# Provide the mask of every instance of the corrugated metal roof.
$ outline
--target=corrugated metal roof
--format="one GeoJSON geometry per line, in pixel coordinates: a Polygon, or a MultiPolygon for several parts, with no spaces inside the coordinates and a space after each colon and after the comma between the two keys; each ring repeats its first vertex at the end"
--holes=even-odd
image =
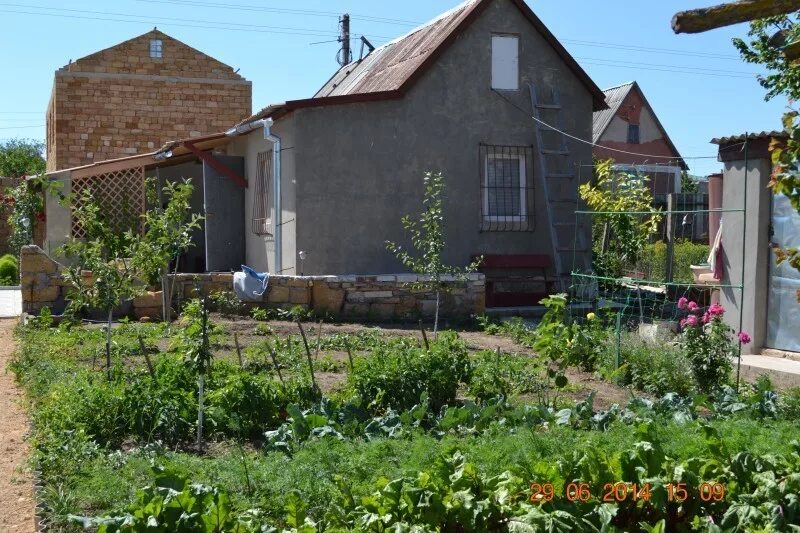
{"type": "Polygon", "coordinates": [[[754,140],[774,138],[786,138],[787,136],[786,131],[771,130],[773,131],[763,131],[755,133],[751,133],[715,138],[710,141],[712,144],[723,145],[738,142],[742,142],[745,140],[745,136],[750,140],[754,140]]]}
{"type": "Polygon", "coordinates": [[[447,38],[472,11],[479,4],[479,0],[468,0],[455,8],[401,37],[376,49],[362,60],[356,61],[343,67],[315,94],[314,98],[399,90],[424,62],[447,38]]]}
{"type": "MultiPolygon", "coordinates": [[[[468,0],[422,26],[399,38],[376,49],[364,58],[343,67],[332,76],[312,98],[288,101],[283,104],[271,105],[252,115],[236,126],[267,117],[278,118],[297,109],[330,105],[397,98],[401,98],[414,82],[436,59],[457,36],[468,27],[493,0],[468,0]]],[[[583,84],[592,96],[594,109],[604,109],[606,105],[603,93],[523,0],[510,0],[551,46],[583,84]]]]}
{"type": "Polygon", "coordinates": [[[618,86],[606,89],[603,91],[606,97],[607,109],[597,111],[593,113],[593,142],[597,143],[602,135],[608,127],[618,111],[620,106],[635,84],[633,81],[618,86]]]}

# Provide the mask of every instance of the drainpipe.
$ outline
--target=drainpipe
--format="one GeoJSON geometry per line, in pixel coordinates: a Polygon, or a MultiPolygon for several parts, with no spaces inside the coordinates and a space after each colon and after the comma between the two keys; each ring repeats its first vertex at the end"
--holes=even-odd
{"type": "Polygon", "coordinates": [[[282,270],[282,212],[281,189],[281,138],[272,132],[271,128],[274,122],[269,118],[263,121],[264,133],[264,139],[273,143],[273,181],[275,222],[274,225],[275,257],[274,274],[281,274],[282,270]]]}

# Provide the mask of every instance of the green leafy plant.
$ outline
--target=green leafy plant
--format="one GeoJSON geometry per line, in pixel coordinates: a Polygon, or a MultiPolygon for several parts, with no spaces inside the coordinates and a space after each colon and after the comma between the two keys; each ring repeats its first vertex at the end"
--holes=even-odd
{"type": "Polygon", "coordinates": [[[455,280],[466,281],[468,274],[476,271],[482,261],[481,257],[463,268],[446,265],[443,255],[445,246],[445,228],[443,206],[445,190],[444,178],[441,173],[426,172],[423,180],[424,188],[423,210],[415,221],[409,216],[404,216],[401,221],[404,229],[410,234],[412,245],[417,250],[413,256],[401,246],[391,241],[386,242],[387,249],[393,253],[407,269],[427,278],[414,284],[416,288],[433,291],[435,295],[434,338],[438,333],[438,328],[441,294],[449,291],[453,285],[445,281],[444,277],[450,277],[455,280]]]}
{"type": "Polygon", "coordinates": [[[661,216],[658,211],[652,207],[653,200],[651,191],[647,184],[648,178],[624,172],[613,171],[613,160],[598,161],[595,166],[596,176],[594,182],[582,184],[579,188],[579,194],[591,210],[598,214],[593,218],[595,224],[594,232],[595,269],[604,277],[621,277],[623,264],[635,264],[651,236],[657,229],[661,216]]]}
{"type": "Polygon", "coordinates": [[[45,172],[46,164],[43,154],[45,150],[44,142],[31,139],[11,139],[0,143],[0,176],[19,177],[38,175],[45,172]]]}
{"type": "Polygon", "coordinates": [[[696,383],[702,392],[708,393],[713,391],[727,382],[731,369],[731,359],[737,355],[737,343],[732,342],[732,329],[724,323],[723,318],[724,310],[720,304],[714,304],[703,314],[702,318],[698,316],[699,308],[696,303],[688,301],[684,304],[681,300],[678,307],[686,307],[689,311],[688,316],[681,320],[681,325],[684,329],[680,340],[680,344],[687,358],[691,361],[696,383]]]}
{"type": "Polygon", "coordinates": [[[178,335],[178,346],[183,355],[186,364],[196,376],[198,397],[197,421],[197,446],[199,450],[203,445],[203,428],[205,381],[213,359],[210,341],[210,324],[205,299],[193,299],[187,303],[183,310],[181,329],[178,335]]]}
{"type": "Polygon", "coordinates": [[[174,263],[174,268],[177,273],[179,256],[192,246],[192,232],[200,228],[200,223],[204,218],[200,215],[191,213],[191,201],[193,186],[188,179],[179,183],[167,182],[159,194],[151,178],[145,184],[148,203],[154,207],[147,210],[142,221],[145,230],[137,239],[133,240],[130,250],[132,267],[138,271],[140,277],[151,287],[159,283],[163,292],[163,320],[170,321],[172,286],[167,275],[169,271],[170,263],[174,263]]]}
{"type": "Polygon", "coordinates": [[[16,257],[10,254],[0,257],[0,285],[17,285],[19,281],[18,265],[18,261],[16,257]]]}

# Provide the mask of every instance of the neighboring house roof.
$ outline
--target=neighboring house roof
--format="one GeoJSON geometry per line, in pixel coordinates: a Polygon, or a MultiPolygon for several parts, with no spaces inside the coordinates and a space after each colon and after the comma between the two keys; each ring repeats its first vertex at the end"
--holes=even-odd
{"type": "Polygon", "coordinates": [[[682,158],[678,150],[670,138],[655,112],[636,81],[632,81],[603,90],[606,97],[607,109],[595,111],[593,115],[593,143],[597,144],[610,125],[619,110],[621,105],[632,91],[637,90],[642,100],[649,110],[657,126],[662,132],[664,140],[672,151],[676,154],[682,168],[688,169],[688,166],[682,158]]]}
{"type": "MultiPolygon", "coordinates": [[[[422,74],[426,72],[457,37],[495,0],[468,0],[407,34],[376,49],[365,57],[346,65],[334,74],[312,98],[271,105],[245,119],[241,124],[268,117],[275,117],[298,108],[397,98],[402,97],[422,74]]],[[[594,110],[600,110],[606,108],[605,95],[523,0],[507,0],[512,2],[551,46],[592,95],[594,110]]]]}
{"type": "Polygon", "coordinates": [[[711,139],[710,143],[720,145],[729,144],[735,142],[743,142],[746,138],[750,140],[758,140],[775,138],[779,139],[783,139],[787,138],[787,133],[784,131],[771,130],[773,131],[766,131],[735,135],[711,139]]]}

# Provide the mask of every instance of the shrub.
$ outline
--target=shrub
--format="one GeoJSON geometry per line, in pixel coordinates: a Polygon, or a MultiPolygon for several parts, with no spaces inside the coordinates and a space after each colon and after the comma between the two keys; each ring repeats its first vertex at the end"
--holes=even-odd
{"type": "Polygon", "coordinates": [[[726,383],[732,367],[731,362],[732,357],[736,356],[736,346],[731,339],[732,329],[723,322],[724,308],[718,304],[713,304],[700,318],[699,313],[700,309],[695,302],[690,302],[684,298],[679,301],[678,307],[688,309],[689,313],[686,318],[681,320],[681,325],[684,329],[680,339],[680,344],[686,357],[690,360],[697,385],[702,392],[710,392],[726,383]]]}
{"type": "Polygon", "coordinates": [[[498,397],[507,398],[513,394],[532,392],[542,379],[540,365],[536,364],[535,360],[525,356],[488,351],[482,351],[473,362],[469,388],[469,392],[478,402],[483,403],[498,397]]]}
{"type": "Polygon", "coordinates": [[[377,346],[369,356],[356,358],[353,372],[348,377],[349,385],[363,399],[370,399],[374,408],[407,409],[418,403],[423,392],[427,393],[431,405],[435,410],[454,401],[458,385],[469,378],[470,364],[466,346],[454,333],[446,332],[440,335],[438,341],[432,343],[429,350],[411,346],[377,346]]]}
{"type": "MultiPolygon", "coordinates": [[[[689,395],[694,390],[694,381],[690,363],[678,347],[665,341],[661,342],[649,342],[639,337],[637,333],[625,332],[620,339],[620,369],[617,373],[622,385],[631,385],[635,388],[657,396],[662,396],[669,392],[674,392],[684,396],[689,395]]],[[[615,375],[616,342],[608,344],[600,362],[601,372],[607,375],[615,375]]]]}
{"type": "Polygon", "coordinates": [[[10,254],[0,257],[0,285],[15,285],[19,282],[18,261],[16,257],[10,254]]]}
{"type": "Polygon", "coordinates": [[[208,422],[213,431],[227,435],[239,434],[243,437],[256,438],[262,434],[265,428],[274,427],[286,402],[276,383],[271,377],[264,375],[254,375],[236,372],[218,379],[220,383],[207,395],[208,422]]]}
{"type": "MultiPolygon", "coordinates": [[[[690,266],[706,263],[709,253],[709,245],[699,244],[684,240],[675,241],[673,252],[673,281],[677,283],[693,283],[693,276],[690,266]]],[[[662,240],[646,245],[644,251],[636,264],[629,267],[643,275],[648,280],[660,281],[666,279],[666,262],[667,246],[662,240]]]]}

